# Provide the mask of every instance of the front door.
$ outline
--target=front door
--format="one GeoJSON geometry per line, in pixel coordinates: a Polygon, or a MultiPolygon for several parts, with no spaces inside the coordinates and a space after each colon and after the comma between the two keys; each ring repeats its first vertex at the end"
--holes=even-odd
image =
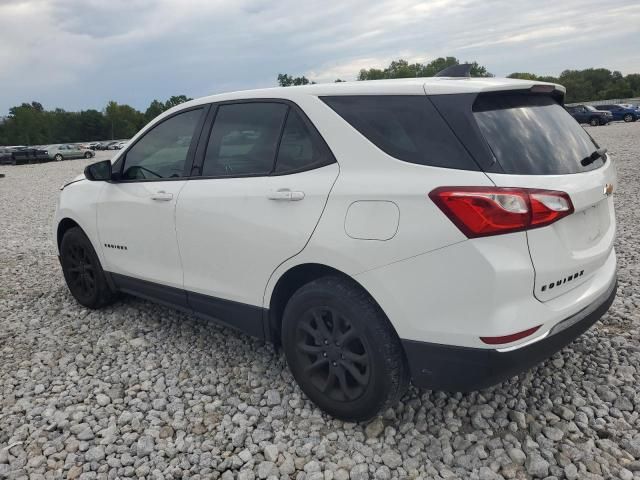
{"type": "MultiPolygon", "coordinates": [[[[188,291],[190,305],[194,310],[229,321],[224,315],[230,310],[228,301],[237,302],[231,305],[261,307],[266,284],[274,270],[284,261],[300,252],[306,244],[319,220],[339,170],[328,147],[306,117],[298,108],[286,103],[257,101],[246,103],[226,103],[218,107],[207,145],[202,168],[202,178],[190,180],[181,192],[177,207],[176,222],[180,250],[184,268],[184,287],[188,291]]],[[[250,325],[242,324],[243,331],[254,332],[250,325]]],[[[249,315],[239,315],[238,322],[246,322],[249,315]]],[[[260,334],[261,325],[254,325],[256,335],[260,334]]]]}
{"type": "Polygon", "coordinates": [[[135,279],[182,289],[182,270],[175,231],[175,211],[178,195],[187,182],[185,172],[190,171],[194,146],[204,109],[200,107],[176,114],[155,125],[142,136],[126,151],[122,160],[117,163],[119,180],[109,183],[102,189],[97,208],[97,222],[100,241],[105,261],[104,269],[115,274],[116,283],[126,282],[124,289],[135,279]]]}

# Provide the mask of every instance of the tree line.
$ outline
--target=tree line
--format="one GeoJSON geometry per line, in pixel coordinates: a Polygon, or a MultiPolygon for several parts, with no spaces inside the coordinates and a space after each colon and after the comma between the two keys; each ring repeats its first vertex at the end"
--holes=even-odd
{"type": "Polygon", "coordinates": [[[40,102],[23,103],[10,109],[8,118],[0,126],[0,145],[43,145],[57,143],[71,143],[83,141],[130,138],[148,122],[166,110],[191,99],[184,95],[172,96],[166,101],[153,100],[144,113],[128,105],[110,101],[102,111],[91,109],[72,113],[59,108],[46,111],[40,102]]]}
{"type": "MultiPolygon", "coordinates": [[[[558,76],[541,76],[527,72],[515,72],[508,75],[509,78],[536,80],[561,84],[567,88],[565,103],[573,103],[600,100],[640,97],[640,74],[636,73],[624,76],[620,71],[613,71],[603,68],[590,68],[582,70],[565,70],[558,76]]],[[[411,63],[404,59],[394,60],[385,69],[373,68],[360,70],[356,80],[371,80],[405,78],[422,77],[430,77],[447,67],[461,63],[456,57],[441,57],[424,64],[419,62],[411,63]]],[[[304,76],[297,77],[287,74],[279,74],[277,78],[279,86],[290,86],[310,84],[316,83],[304,76]]],[[[473,60],[470,73],[471,77],[489,77],[494,76],[484,67],[473,60]]],[[[343,81],[337,78],[336,82],[343,81]]]]}
{"type": "MultiPolygon", "coordinates": [[[[62,109],[45,110],[40,102],[23,103],[10,109],[8,118],[0,124],[0,145],[67,143],[96,140],[130,138],[148,122],[164,111],[190,99],[184,95],[171,96],[167,101],[153,100],[144,113],[128,105],[110,101],[102,111],[93,109],[76,112],[69,112],[62,109]]],[[[591,68],[582,70],[565,70],[558,76],[541,76],[528,72],[513,72],[507,77],[560,83],[567,88],[565,102],[570,103],[621,98],[640,97],[640,73],[624,75],[618,71],[613,71],[603,68],[591,68]]],[[[412,62],[402,59],[394,60],[386,68],[361,69],[356,80],[370,80],[421,77],[430,77],[447,67],[461,63],[456,57],[439,57],[427,63],[412,62]]],[[[279,86],[292,86],[316,83],[305,76],[295,76],[283,72],[276,77],[279,86]]],[[[474,77],[493,77],[486,67],[473,60],[470,74],[474,77]]],[[[345,80],[335,79],[340,82],[345,80]]]]}

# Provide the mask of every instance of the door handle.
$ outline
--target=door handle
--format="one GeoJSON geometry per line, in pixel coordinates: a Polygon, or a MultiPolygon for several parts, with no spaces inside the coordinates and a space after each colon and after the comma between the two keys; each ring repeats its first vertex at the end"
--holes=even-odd
{"type": "Polygon", "coordinates": [[[157,201],[169,201],[173,199],[173,195],[174,194],[163,191],[160,191],[156,192],[151,195],[151,199],[157,201]]]}
{"type": "Polygon", "coordinates": [[[292,191],[288,189],[280,189],[271,193],[267,196],[270,200],[283,201],[298,201],[303,200],[305,196],[304,192],[300,191],[292,191]]]}

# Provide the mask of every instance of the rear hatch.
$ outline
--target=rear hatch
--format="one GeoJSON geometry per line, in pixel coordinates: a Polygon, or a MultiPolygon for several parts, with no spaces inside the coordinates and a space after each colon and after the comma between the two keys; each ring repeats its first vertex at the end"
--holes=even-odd
{"type": "Polygon", "coordinates": [[[548,226],[527,230],[527,239],[535,274],[535,296],[542,301],[551,300],[577,287],[596,275],[609,256],[613,247],[615,227],[612,193],[616,182],[615,168],[610,157],[606,155],[587,133],[552,96],[517,92],[494,93],[477,95],[472,108],[475,122],[491,153],[492,163],[486,166],[485,172],[497,187],[535,188],[567,192],[575,209],[573,213],[548,226]]]}

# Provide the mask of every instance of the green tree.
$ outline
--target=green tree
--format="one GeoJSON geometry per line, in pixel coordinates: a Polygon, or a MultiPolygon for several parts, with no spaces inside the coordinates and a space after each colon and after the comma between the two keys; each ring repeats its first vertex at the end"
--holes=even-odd
{"type": "Polygon", "coordinates": [[[158,116],[166,110],[164,103],[155,99],[154,99],[146,110],[145,113],[145,118],[147,122],[158,116]]]}
{"type": "MultiPolygon", "coordinates": [[[[402,59],[392,61],[386,68],[382,69],[373,68],[360,70],[358,76],[358,80],[372,80],[419,77],[430,77],[435,75],[442,70],[446,68],[460,63],[458,59],[454,57],[439,57],[426,64],[418,63],[410,63],[406,60],[402,59]]],[[[474,61],[469,74],[474,77],[483,77],[494,76],[485,69],[487,68],[474,61]]]]}
{"type": "Polygon", "coordinates": [[[298,77],[294,77],[288,74],[278,74],[277,79],[279,86],[283,87],[303,85],[311,84],[315,84],[317,82],[311,81],[304,76],[298,77]]]}
{"type": "Polygon", "coordinates": [[[131,138],[145,123],[145,118],[143,114],[128,105],[120,105],[114,101],[110,101],[105,109],[105,115],[107,122],[111,129],[111,139],[120,138],[131,138]]]}

